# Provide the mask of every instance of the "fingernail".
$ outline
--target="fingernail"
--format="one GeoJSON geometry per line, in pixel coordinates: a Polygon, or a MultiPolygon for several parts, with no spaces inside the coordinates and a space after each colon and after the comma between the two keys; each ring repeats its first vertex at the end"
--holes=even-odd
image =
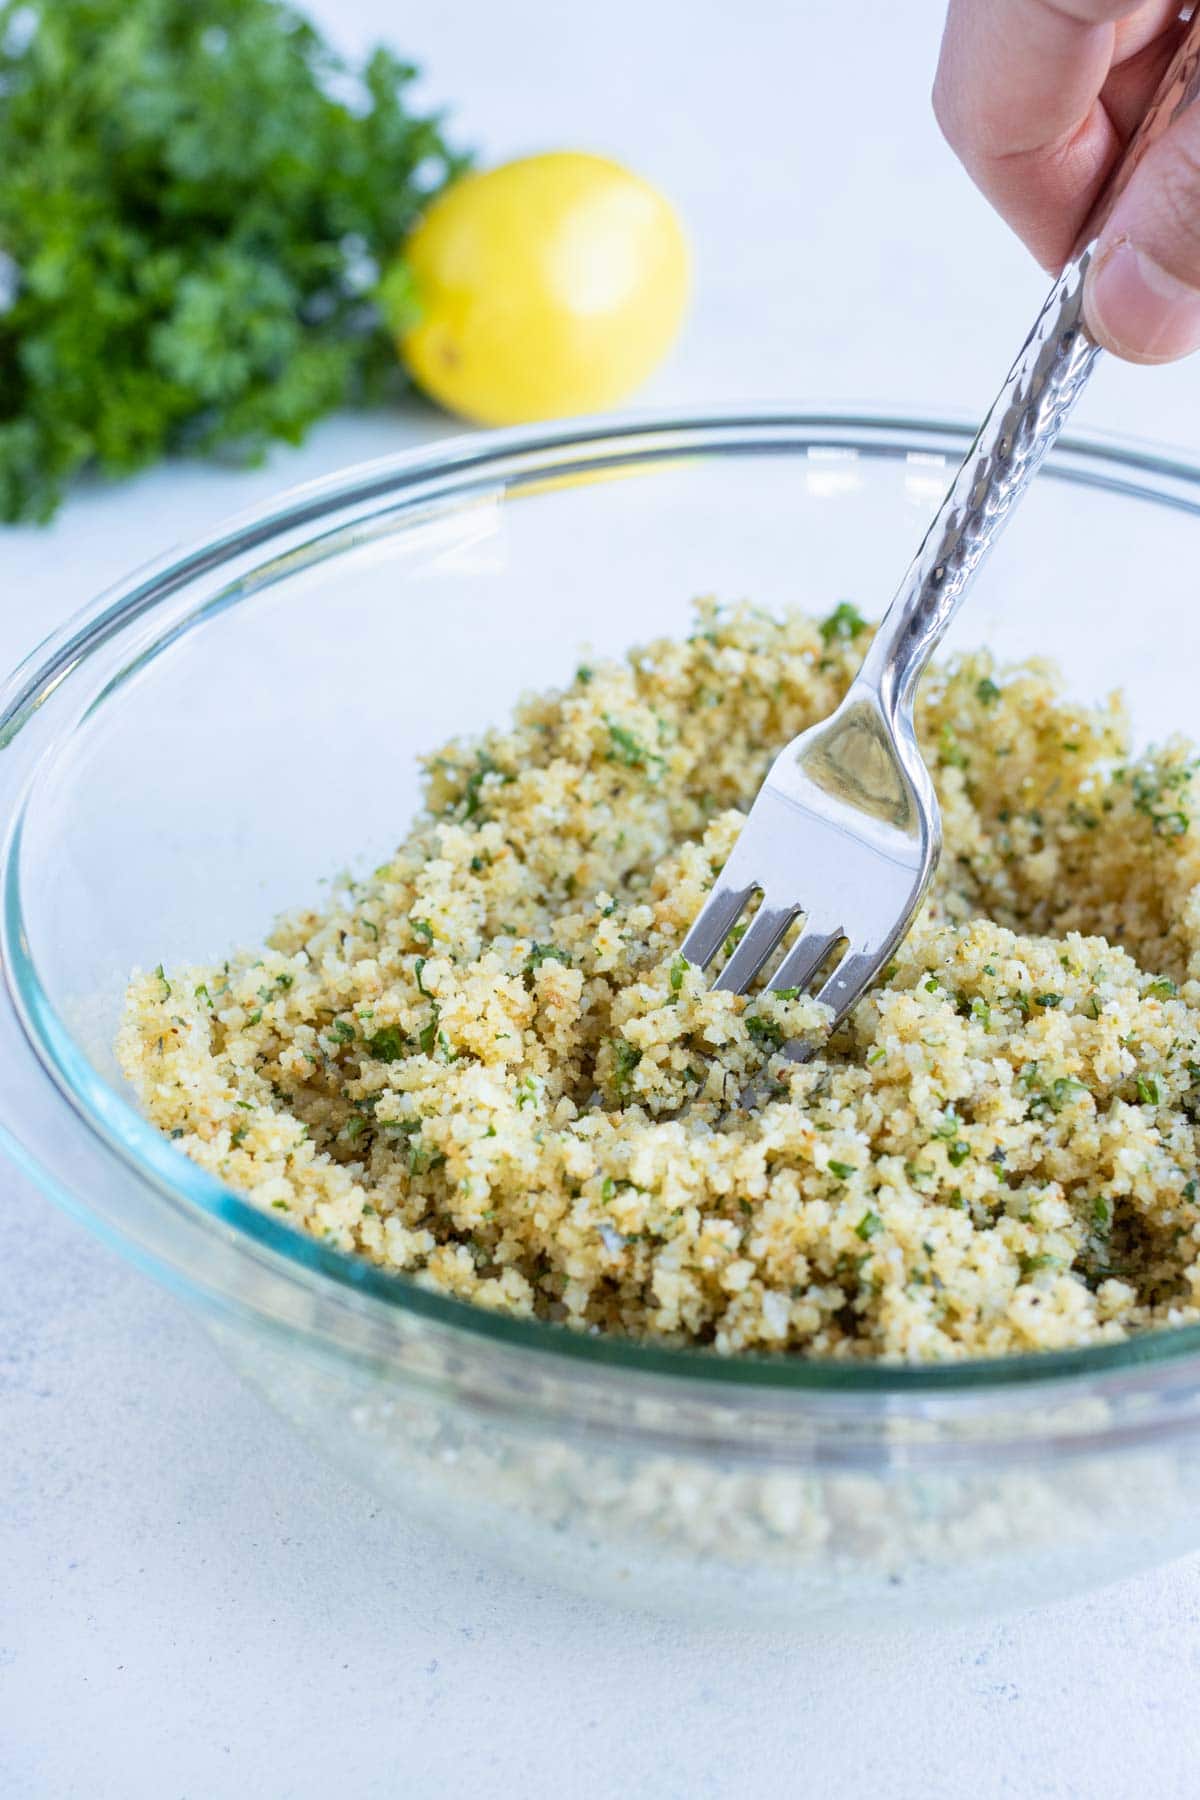
{"type": "Polygon", "coordinates": [[[1142,362],[1168,362],[1200,348],[1200,292],[1181,282],[1124,237],[1105,249],[1091,270],[1085,292],[1085,315],[1093,333],[1123,355],[1142,362]]]}

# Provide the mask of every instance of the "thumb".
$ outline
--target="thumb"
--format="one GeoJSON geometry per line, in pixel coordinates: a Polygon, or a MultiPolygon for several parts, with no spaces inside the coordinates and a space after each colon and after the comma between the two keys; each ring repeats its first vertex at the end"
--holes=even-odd
{"type": "Polygon", "coordinates": [[[1088,328],[1099,343],[1125,359],[1142,363],[1167,363],[1200,348],[1200,107],[1190,106],[1144,156],[1103,227],[1085,283],[1084,312],[1088,328]]]}

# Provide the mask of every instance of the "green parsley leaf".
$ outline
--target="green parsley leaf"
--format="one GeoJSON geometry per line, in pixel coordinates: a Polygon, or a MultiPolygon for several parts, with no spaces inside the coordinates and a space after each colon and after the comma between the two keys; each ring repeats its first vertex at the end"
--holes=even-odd
{"type": "Polygon", "coordinates": [[[444,1153],[432,1151],[424,1145],[419,1135],[412,1135],[409,1140],[408,1156],[409,1172],[413,1176],[424,1174],[443,1164],[446,1159],[444,1153]]]}
{"type": "Polygon", "coordinates": [[[439,1005],[435,1001],[432,1006],[430,1019],[419,1034],[419,1047],[422,1053],[427,1056],[432,1056],[437,1042],[440,1011],[439,1005]]]}
{"type": "Polygon", "coordinates": [[[756,1014],[745,1016],[744,1022],[749,1035],[758,1045],[774,1049],[781,1047],[784,1039],[783,1029],[779,1022],[756,1014]]]}
{"type": "Polygon", "coordinates": [[[535,942],[526,961],[524,972],[531,975],[547,961],[555,961],[568,966],[572,960],[566,951],[553,944],[540,944],[535,942]]]}
{"type": "Polygon", "coordinates": [[[665,759],[645,746],[635,734],[606,713],[603,720],[609,732],[610,744],[608,759],[630,768],[643,770],[651,780],[659,780],[666,767],[665,759]]]}
{"type": "Polygon", "coordinates": [[[962,748],[952,725],[947,721],[942,724],[939,736],[939,758],[943,765],[966,769],[969,765],[969,757],[962,748]]]}
{"type": "Polygon", "coordinates": [[[0,520],[48,520],[81,469],[120,476],[178,450],[257,460],[272,440],[299,441],[316,418],[346,404],[378,401],[404,390],[394,336],[414,317],[413,283],[397,250],[431,195],[462,169],[435,117],[413,112],[408,91],[418,72],[387,50],[377,49],[361,69],[342,63],[311,24],[279,0],[0,0],[0,243],[18,274],[12,299],[0,316],[0,520]]]}
{"type": "Polygon", "coordinates": [[[490,777],[494,777],[498,786],[508,785],[513,782],[514,776],[500,768],[485,750],[476,751],[476,767],[465,783],[460,804],[461,808],[460,815],[465,822],[474,819],[482,812],[483,803],[482,796],[483,783],[490,777]]]}
{"type": "Polygon", "coordinates": [[[633,1073],[642,1059],[642,1050],[622,1038],[613,1039],[614,1082],[618,1095],[624,1098],[629,1094],[633,1073]]]}
{"type": "Polygon", "coordinates": [[[854,640],[865,628],[866,622],[851,602],[841,601],[826,619],[822,621],[819,627],[821,637],[827,648],[836,642],[848,642],[854,640]]]}
{"type": "Polygon", "coordinates": [[[1044,1270],[1058,1270],[1063,1266],[1060,1258],[1047,1251],[1031,1255],[1021,1254],[1017,1260],[1021,1274],[1025,1276],[1044,1270]]]}
{"type": "Polygon", "coordinates": [[[370,1056],[375,1060],[385,1063],[391,1063],[402,1059],[406,1052],[406,1041],[399,1028],[393,1025],[381,1029],[366,1040],[365,1047],[370,1056]]]}

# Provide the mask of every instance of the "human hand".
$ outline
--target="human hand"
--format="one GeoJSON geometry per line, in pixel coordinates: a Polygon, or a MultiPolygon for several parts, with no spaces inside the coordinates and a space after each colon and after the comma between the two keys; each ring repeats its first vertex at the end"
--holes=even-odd
{"type": "MultiPolygon", "coordinates": [[[[951,0],[934,91],[934,110],[943,133],[976,183],[1047,269],[1056,272],[1066,263],[1112,165],[1141,120],[1185,28],[1178,0],[951,0]]],[[[1121,357],[1144,364],[1169,362],[1200,347],[1200,106],[1189,106],[1144,156],[1102,230],[1084,290],[1084,314],[1093,337],[1121,357]]]]}

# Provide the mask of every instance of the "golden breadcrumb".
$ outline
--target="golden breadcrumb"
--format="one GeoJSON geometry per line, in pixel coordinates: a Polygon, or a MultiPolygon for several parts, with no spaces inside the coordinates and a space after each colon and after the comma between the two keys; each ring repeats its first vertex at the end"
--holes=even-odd
{"type": "Polygon", "coordinates": [[[1045,665],[998,672],[982,653],[929,675],[917,722],[943,805],[946,847],[930,899],[890,970],[827,1042],[827,1013],[808,997],[718,994],[677,952],[779,746],[833,709],[862,658],[869,632],[845,604],[823,623],[704,604],[687,642],[659,641],[619,662],[580,669],[568,689],[524,699],[510,728],[447,747],[427,762],[427,807],[389,864],[341,887],[329,907],[286,916],[265,947],[219,965],[135,976],[118,1052],[149,1119],[199,1163],[301,1228],[442,1291],[507,1312],[661,1341],[850,1358],[940,1360],[1099,1342],[1200,1317],[1200,1211],[1195,1114],[1200,1101],[1200,848],[1187,743],[1132,761],[1121,705],[1071,705],[1045,665]],[[759,1110],[741,1110],[737,1096],[768,1058],[771,1084],[759,1110]],[[802,1065],[776,1053],[794,1037],[818,1045],[802,1065]]]}

